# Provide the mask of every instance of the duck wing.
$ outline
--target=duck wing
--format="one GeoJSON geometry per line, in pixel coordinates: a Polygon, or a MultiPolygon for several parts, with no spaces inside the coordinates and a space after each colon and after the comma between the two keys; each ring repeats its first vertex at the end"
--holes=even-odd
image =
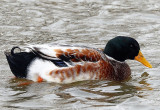
{"type": "Polygon", "coordinates": [[[62,45],[33,45],[26,47],[27,48],[38,56],[44,59],[50,60],[51,61],[55,63],[56,63],[57,66],[63,67],[67,66],[66,63],[72,65],[76,64],[74,63],[87,62],[96,62],[102,59],[105,60],[107,60],[107,58],[104,53],[100,49],[92,48],[84,46],[78,46],[62,45]]]}

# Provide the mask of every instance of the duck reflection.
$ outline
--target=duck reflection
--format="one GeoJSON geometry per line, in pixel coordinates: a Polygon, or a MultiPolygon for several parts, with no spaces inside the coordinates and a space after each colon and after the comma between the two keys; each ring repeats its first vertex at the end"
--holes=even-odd
{"type": "Polygon", "coordinates": [[[77,82],[69,84],[65,84],[49,83],[45,82],[39,83],[32,82],[25,79],[21,79],[15,78],[10,80],[9,83],[8,87],[14,91],[18,93],[13,96],[18,98],[14,100],[11,101],[16,102],[22,102],[30,100],[37,98],[38,101],[43,100],[43,97],[50,95],[52,96],[54,93],[54,97],[49,97],[52,99],[56,102],[57,101],[63,102],[63,104],[72,104],[78,101],[78,102],[83,103],[87,103],[92,102],[92,105],[104,106],[104,104],[108,106],[123,102],[124,101],[129,98],[136,96],[143,97],[140,95],[140,91],[142,92],[145,90],[152,90],[152,89],[146,79],[149,77],[149,73],[144,72],[139,79],[134,80],[136,79],[131,78],[130,80],[122,82],[108,81],[103,80],[101,81],[94,80],[90,81],[85,81],[77,82]]]}

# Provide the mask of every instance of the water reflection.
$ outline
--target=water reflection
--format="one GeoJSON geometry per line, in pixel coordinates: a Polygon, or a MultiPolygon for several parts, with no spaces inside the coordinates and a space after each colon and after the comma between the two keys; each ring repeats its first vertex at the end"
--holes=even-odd
{"type": "Polygon", "coordinates": [[[6,107],[12,107],[13,103],[17,105],[13,107],[23,108],[22,106],[24,105],[28,108],[28,107],[32,107],[31,105],[27,106],[26,105],[28,101],[33,103],[33,105],[36,104],[35,101],[42,101],[49,108],[53,107],[52,106],[53,102],[47,103],[48,100],[54,100],[54,104],[57,103],[61,102],[62,103],[61,107],[66,105],[71,105],[77,103],[77,102],[82,103],[86,106],[90,105],[90,106],[94,107],[98,107],[103,106],[101,107],[108,106],[112,106],[117,104],[122,103],[128,99],[137,96],[142,98],[143,95],[141,95],[144,90],[152,90],[149,83],[147,83],[146,79],[148,78],[149,74],[145,72],[141,75],[140,81],[138,78],[137,82],[141,85],[137,86],[136,86],[132,84],[132,78],[128,81],[124,82],[104,81],[97,81],[95,80],[91,81],[87,81],[77,82],[69,84],[60,84],[43,82],[41,83],[37,83],[24,79],[14,78],[9,81],[9,86],[6,87],[10,89],[10,91],[12,91],[16,93],[8,96],[13,100],[9,100],[6,102],[12,104],[6,107]],[[25,83],[28,82],[32,82],[28,84],[25,83]]]}
{"type": "Polygon", "coordinates": [[[126,98],[132,97],[137,91],[136,87],[128,83],[122,82],[124,83],[119,82],[105,81],[90,81],[78,82],[70,84],[66,84],[46,83],[47,82],[39,83],[34,83],[27,85],[19,85],[20,81],[21,83],[25,83],[27,81],[23,79],[12,79],[10,82],[9,86],[8,87],[13,90],[11,91],[17,92],[16,94],[9,96],[12,97],[18,97],[14,100],[10,101],[7,102],[10,103],[20,103],[28,101],[31,101],[36,99],[44,101],[43,99],[44,97],[56,101],[56,100],[60,100],[65,104],[71,104],[77,102],[75,101],[79,101],[87,104],[89,102],[93,102],[92,105],[96,104],[97,105],[103,105],[104,107],[104,102],[109,105],[113,104],[114,105],[117,103],[123,102],[126,98]],[[47,96],[49,95],[50,97],[47,96]]]}
{"type": "Polygon", "coordinates": [[[1,8],[0,11],[0,57],[1,57],[0,72],[1,85],[0,90],[0,108],[3,109],[13,108],[18,109],[88,109],[112,109],[116,110],[123,109],[145,109],[149,108],[157,109],[160,104],[159,92],[160,88],[159,79],[159,63],[160,61],[159,56],[160,52],[159,47],[159,30],[160,26],[159,8],[160,5],[159,0],[138,1],[130,0],[115,1],[111,0],[102,1],[88,0],[76,0],[72,1],[60,0],[62,1],[54,0],[27,0],[19,0],[15,2],[15,0],[1,0],[0,3],[1,8]],[[103,48],[107,41],[118,35],[122,35],[134,37],[140,43],[142,51],[149,62],[151,62],[154,68],[152,69],[145,69],[136,62],[128,61],[133,73],[131,79],[124,82],[100,81],[86,81],[69,84],[44,83],[33,83],[27,80],[21,79],[9,79],[13,76],[10,71],[3,52],[5,50],[17,45],[49,43],[73,44],[90,45],[94,47],[103,48]]]}

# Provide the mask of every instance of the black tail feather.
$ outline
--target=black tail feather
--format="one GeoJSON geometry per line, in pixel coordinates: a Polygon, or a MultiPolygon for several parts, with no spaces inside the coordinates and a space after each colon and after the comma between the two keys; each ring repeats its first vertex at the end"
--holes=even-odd
{"type": "Polygon", "coordinates": [[[19,78],[26,78],[27,74],[27,68],[30,63],[36,56],[34,53],[30,52],[21,52],[21,49],[19,47],[13,47],[11,50],[11,52],[5,52],[6,57],[11,70],[14,75],[19,78]],[[20,49],[20,52],[19,53],[15,53],[14,50],[18,48],[19,49],[20,49]]]}

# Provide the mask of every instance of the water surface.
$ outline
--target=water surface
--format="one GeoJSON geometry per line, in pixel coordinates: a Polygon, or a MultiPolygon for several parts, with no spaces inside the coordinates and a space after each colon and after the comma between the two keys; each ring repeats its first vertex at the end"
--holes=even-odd
{"type": "Polygon", "coordinates": [[[144,1],[126,0],[71,0],[0,0],[0,55],[1,59],[0,68],[0,109],[14,109],[18,110],[25,109],[45,109],[60,110],[64,109],[68,110],[81,109],[94,110],[92,109],[103,110],[129,110],[142,109],[140,110],[160,109],[160,73],[160,47],[160,4],[159,0],[148,0],[144,1]],[[136,39],[140,43],[142,52],[148,61],[153,65],[153,69],[148,69],[136,61],[127,61],[132,69],[132,78],[128,81],[124,82],[102,81],[85,81],[68,84],[61,84],[42,82],[44,83],[33,83],[29,85],[20,85],[20,83],[24,83],[28,80],[20,79],[15,79],[9,68],[3,53],[5,50],[17,45],[19,45],[49,43],[74,44],[84,45],[103,48],[108,40],[119,35],[130,36],[136,39]]]}

